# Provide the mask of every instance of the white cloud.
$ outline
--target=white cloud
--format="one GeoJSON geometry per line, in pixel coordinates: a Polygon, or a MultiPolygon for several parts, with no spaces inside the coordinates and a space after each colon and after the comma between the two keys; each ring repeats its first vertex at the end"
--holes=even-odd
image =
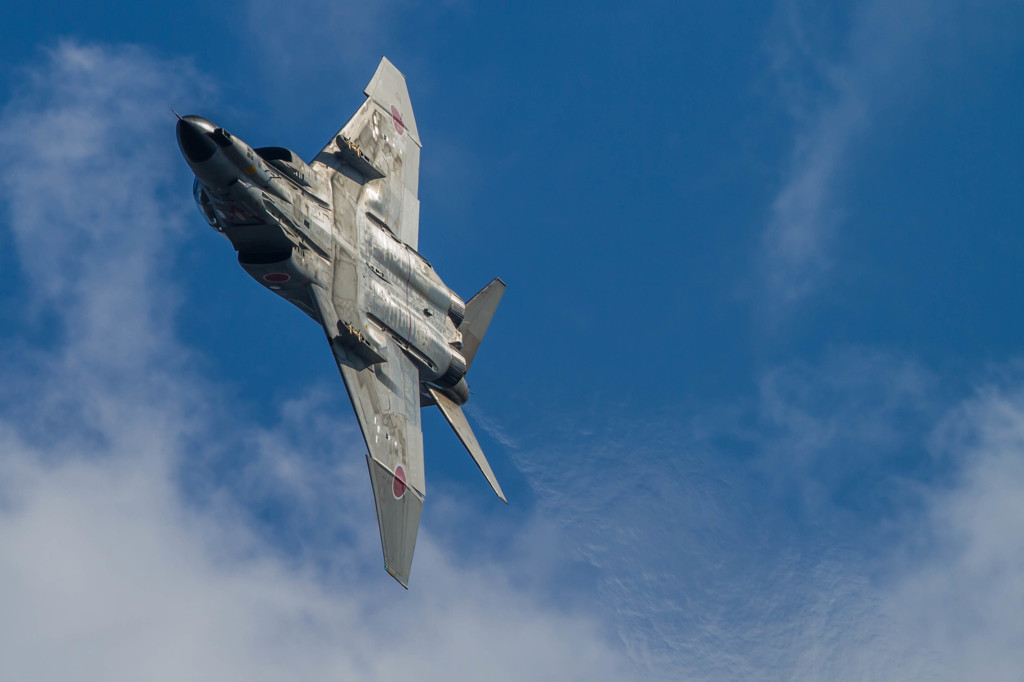
{"type": "Polygon", "coordinates": [[[794,362],[764,372],[758,382],[758,399],[755,414],[746,437],[758,454],[754,466],[780,494],[792,494],[791,503],[801,505],[801,512],[813,515],[835,507],[839,489],[848,494],[854,484],[860,495],[871,495],[869,504],[860,496],[849,502],[867,507],[885,498],[902,475],[912,475],[915,460],[920,460],[924,438],[945,403],[934,374],[911,358],[863,348],[849,348],[829,352],[820,363],[794,362]]]}
{"type": "Polygon", "coordinates": [[[885,609],[911,642],[928,652],[942,679],[1018,680],[1021,673],[1020,651],[1024,651],[1024,415],[1024,389],[1019,383],[1009,387],[987,386],[952,412],[937,430],[934,447],[943,458],[950,460],[955,470],[948,483],[921,491],[926,511],[922,520],[908,529],[907,546],[895,570],[897,577],[883,593],[885,609]]]}
{"type": "MultiPolygon", "coordinates": [[[[2,478],[23,500],[7,506],[0,520],[0,582],[6,613],[0,621],[0,668],[7,679],[176,679],[387,678],[415,669],[423,679],[491,679],[612,677],[620,662],[604,650],[593,624],[584,619],[552,614],[510,594],[498,571],[490,575],[450,566],[427,537],[419,557],[419,585],[408,594],[388,582],[347,577],[326,584],[308,571],[292,569],[237,523],[207,514],[198,514],[184,506],[168,472],[143,451],[126,456],[107,456],[102,463],[73,460],[45,470],[32,462],[20,463],[21,475],[2,478]]],[[[5,465],[17,457],[5,443],[5,465]]]]}
{"type": "MultiPolygon", "coordinates": [[[[63,44],[46,53],[0,116],[0,150],[8,161],[0,171],[9,228],[33,309],[11,334],[18,349],[44,337],[41,346],[6,365],[0,408],[0,672],[2,679],[376,679],[413,675],[419,679],[621,679],[629,676],[625,660],[593,617],[560,604],[546,588],[519,589],[496,556],[460,565],[455,549],[438,542],[423,526],[411,591],[401,590],[381,569],[371,498],[358,449],[337,445],[358,442],[352,424],[334,421],[315,395],[282,408],[281,423],[259,426],[218,405],[220,391],[191,370],[190,351],[173,337],[176,294],[167,272],[186,229],[200,229],[174,142],[170,107],[209,87],[186,63],[160,60],[139,49],[63,44]],[[260,520],[276,504],[284,520],[260,520]]],[[[532,564],[559,571],[560,561],[514,533],[508,542],[532,553],[532,564]]]]}
{"type": "Polygon", "coordinates": [[[760,422],[767,427],[762,450],[775,481],[802,492],[804,525],[826,531],[827,546],[810,550],[826,557],[799,578],[810,597],[795,614],[790,634],[773,639],[774,645],[800,651],[792,669],[797,679],[1019,679],[1024,630],[1024,450],[1024,383],[1014,367],[1002,367],[971,396],[957,401],[942,393],[938,379],[912,360],[860,351],[834,356],[818,367],[789,367],[769,374],[762,396],[760,422]]]}
{"type": "Polygon", "coordinates": [[[858,348],[832,353],[818,364],[794,363],[764,373],[756,400],[744,407],[660,413],[645,419],[606,419],[596,434],[574,436],[571,445],[523,448],[516,457],[536,489],[543,512],[560,521],[567,548],[598,577],[598,592],[629,651],[653,679],[894,679],[1017,679],[1024,626],[1024,401],[1024,381],[1008,381],[1009,388],[983,388],[965,401],[949,395],[936,375],[910,358],[858,348]]]}
{"type": "Polygon", "coordinates": [[[913,0],[902,2],[867,0],[848,10],[848,16],[836,16],[840,11],[794,0],[786,0],[778,5],[777,33],[770,46],[771,63],[779,80],[783,106],[792,116],[796,126],[782,184],[771,205],[769,220],[762,236],[761,264],[768,295],[776,305],[798,301],[817,289],[832,266],[834,241],[844,218],[842,183],[857,141],[862,140],[881,107],[894,101],[903,101],[915,89],[914,78],[929,55],[930,42],[942,34],[942,25],[973,20],[972,12],[956,3],[913,0]]]}

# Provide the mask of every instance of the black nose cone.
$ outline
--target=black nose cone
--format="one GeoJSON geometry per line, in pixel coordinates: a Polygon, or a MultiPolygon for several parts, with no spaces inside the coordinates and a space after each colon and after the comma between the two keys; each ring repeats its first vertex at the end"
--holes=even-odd
{"type": "Polygon", "coordinates": [[[218,148],[216,143],[211,139],[207,133],[213,130],[214,126],[204,118],[197,116],[186,116],[178,120],[176,129],[179,146],[186,159],[194,163],[201,163],[211,158],[218,148]]]}

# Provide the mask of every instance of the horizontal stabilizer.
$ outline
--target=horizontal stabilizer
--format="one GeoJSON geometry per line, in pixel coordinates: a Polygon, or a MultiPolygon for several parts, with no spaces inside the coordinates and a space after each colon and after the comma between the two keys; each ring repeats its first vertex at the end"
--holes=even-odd
{"type": "Polygon", "coordinates": [[[472,363],[504,292],[506,288],[505,283],[499,278],[495,278],[471,299],[466,304],[466,314],[459,328],[463,336],[463,342],[462,353],[468,366],[472,363]]]}
{"type": "Polygon", "coordinates": [[[495,476],[461,408],[439,391],[433,388],[428,388],[445,418],[453,429],[475,462],[498,497],[507,504],[507,500],[497,481],[495,476]]]}

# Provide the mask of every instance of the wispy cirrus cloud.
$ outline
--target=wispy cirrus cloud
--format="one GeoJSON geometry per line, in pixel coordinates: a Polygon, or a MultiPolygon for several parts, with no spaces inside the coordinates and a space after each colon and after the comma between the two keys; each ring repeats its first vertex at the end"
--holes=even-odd
{"type": "Polygon", "coordinates": [[[518,449],[517,461],[535,488],[543,511],[562,525],[565,546],[598,576],[598,593],[632,656],[652,679],[897,679],[1015,679],[1020,639],[1024,634],[1024,562],[1020,561],[1024,508],[1018,502],[1024,482],[1024,398],[1024,383],[1013,369],[998,369],[1002,382],[985,379],[971,396],[949,394],[936,374],[910,357],[860,348],[832,352],[817,363],[791,363],[764,372],[756,398],[741,404],[604,420],[604,427],[585,436],[572,424],[551,444],[518,449]]]}
{"type": "MultiPolygon", "coordinates": [[[[8,295],[25,296],[35,312],[5,321],[8,346],[0,404],[0,623],[0,677],[7,679],[380,679],[415,673],[420,679],[623,679],[629,664],[593,616],[553,599],[550,589],[517,587],[497,556],[484,555],[470,567],[459,562],[457,551],[421,528],[413,590],[400,590],[380,568],[376,525],[354,424],[337,420],[314,393],[281,406],[279,422],[261,424],[221,405],[224,391],[201,376],[192,361],[198,353],[175,338],[173,319],[180,294],[169,271],[189,229],[202,225],[190,202],[187,174],[174,146],[169,102],[186,101],[204,79],[184,62],[163,60],[137,48],[66,43],[39,55],[17,96],[0,112],[4,224],[22,280],[8,295]]],[[[514,534],[509,541],[536,554],[531,563],[557,570],[557,560],[514,534]]]]}
{"type": "Polygon", "coordinates": [[[767,295],[778,307],[799,301],[818,289],[835,262],[835,241],[845,218],[843,183],[859,142],[866,140],[881,108],[907,98],[937,39],[948,37],[950,26],[974,19],[969,4],[915,0],[894,3],[869,0],[845,9],[824,8],[797,0],[780,1],[768,50],[773,72],[778,81],[782,107],[791,116],[795,129],[782,173],[783,182],[770,207],[768,219],[762,234],[758,259],[767,295]]]}

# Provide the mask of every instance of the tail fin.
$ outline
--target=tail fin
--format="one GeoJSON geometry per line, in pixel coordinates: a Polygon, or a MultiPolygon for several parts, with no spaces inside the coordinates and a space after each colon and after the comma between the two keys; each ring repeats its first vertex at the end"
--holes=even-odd
{"type": "Polygon", "coordinates": [[[495,278],[471,299],[466,304],[466,312],[462,323],[459,328],[463,336],[463,342],[462,353],[468,366],[472,363],[504,292],[506,288],[505,283],[499,278],[495,278]]]}
{"type": "Polygon", "coordinates": [[[461,408],[442,393],[434,388],[428,388],[431,394],[446,419],[470,454],[473,459],[498,497],[507,504],[507,500],[461,408]]]}

